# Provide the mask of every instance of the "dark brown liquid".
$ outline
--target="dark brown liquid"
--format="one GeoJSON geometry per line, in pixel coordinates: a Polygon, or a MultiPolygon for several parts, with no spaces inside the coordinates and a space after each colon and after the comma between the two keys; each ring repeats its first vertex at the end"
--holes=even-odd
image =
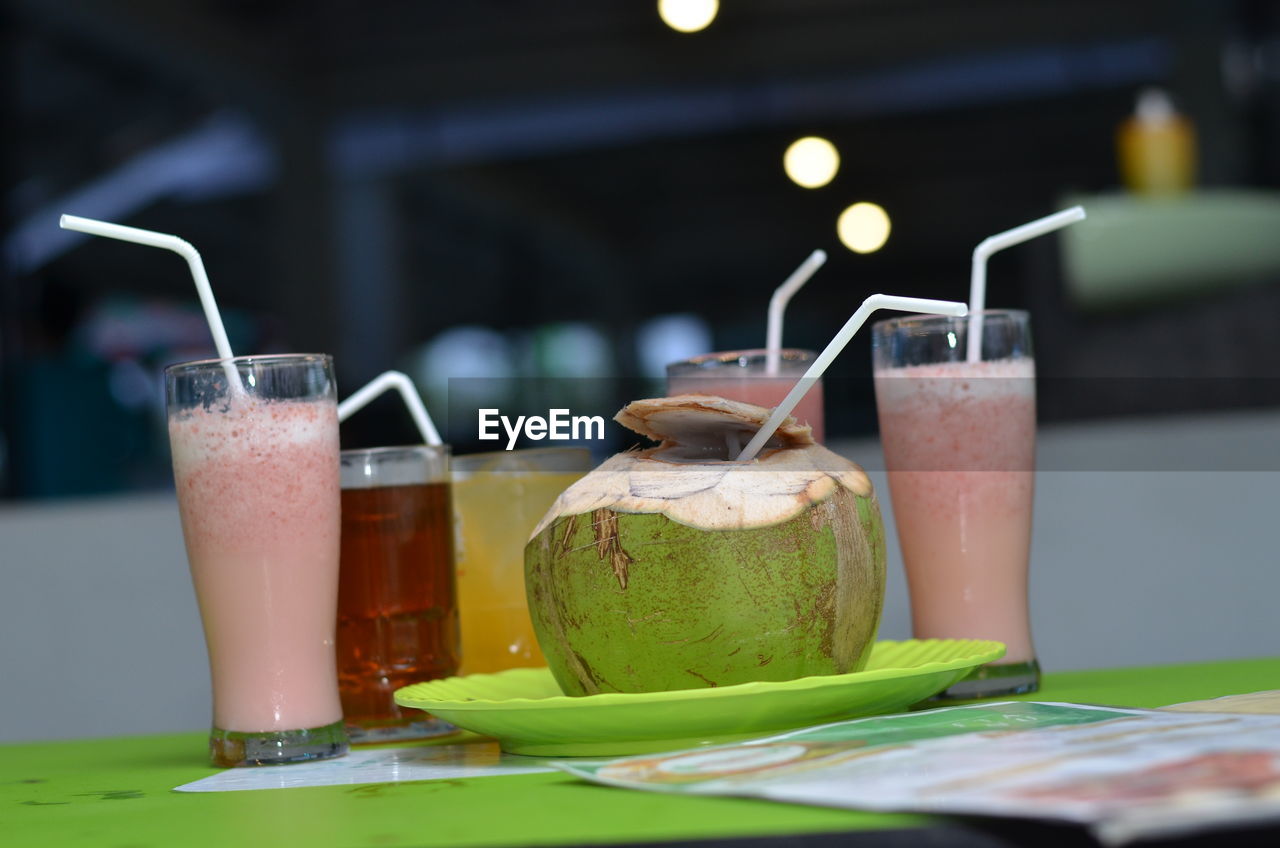
{"type": "Polygon", "coordinates": [[[453,526],[449,486],[445,483],[426,484],[342,490],[342,539],[336,646],[341,699],[346,723],[371,727],[425,719],[420,710],[403,710],[394,703],[393,692],[401,686],[455,674],[459,663],[459,636],[454,575],[453,526]]]}

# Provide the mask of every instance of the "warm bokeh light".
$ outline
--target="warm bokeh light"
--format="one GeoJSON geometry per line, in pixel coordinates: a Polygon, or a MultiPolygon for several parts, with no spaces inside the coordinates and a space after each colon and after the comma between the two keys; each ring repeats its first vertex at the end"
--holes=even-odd
{"type": "Polygon", "coordinates": [[[859,202],[848,207],[840,215],[837,224],[837,230],[840,241],[849,249],[857,253],[866,254],[880,249],[886,243],[891,227],[889,217],[883,208],[876,204],[868,202],[859,202]]]}
{"type": "Polygon", "coordinates": [[[658,0],[658,12],[663,22],[673,29],[685,33],[697,32],[707,27],[717,15],[719,4],[718,0],[658,0]]]}
{"type": "Polygon", "coordinates": [[[833,144],[825,138],[809,136],[794,141],[785,151],[783,159],[784,169],[788,177],[797,184],[806,188],[817,188],[828,184],[834,177],[838,170],[840,162],[839,153],[833,144]]]}

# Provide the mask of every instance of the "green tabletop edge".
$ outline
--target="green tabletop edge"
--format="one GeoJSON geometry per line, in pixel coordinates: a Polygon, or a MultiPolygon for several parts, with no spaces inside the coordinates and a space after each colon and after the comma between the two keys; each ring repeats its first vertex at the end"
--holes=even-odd
{"type": "MultiPolygon", "coordinates": [[[[0,745],[0,831],[6,844],[22,845],[187,846],[261,845],[484,846],[658,841],[913,827],[929,821],[926,817],[865,813],[743,799],[680,797],[587,785],[563,774],[540,774],[424,782],[202,794],[174,793],[172,788],[216,772],[205,764],[205,735],[187,733],[104,739],[0,745]]],[[[1148,707],[1280,687],[1279,657],[1171,666],[1049,673],[1040,692],[1019,699],[1148,707]]]]}

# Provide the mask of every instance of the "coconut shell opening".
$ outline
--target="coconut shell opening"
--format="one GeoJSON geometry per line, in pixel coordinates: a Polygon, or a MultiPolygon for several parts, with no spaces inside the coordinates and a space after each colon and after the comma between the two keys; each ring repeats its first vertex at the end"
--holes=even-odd
{"type": "MultiPolygon", "coordinates": [[[[631,402],[614,417],[617,422],[637,433],[658,441],[660,446],[645,453],[649,458],[678,463],[702,463],[734,460],[743,447],[766,422],[771,412],[768,408],[708,395],[687,394],[664,398],[646,399],[631,402]]],[[[789,416],[766,443],[764,452],[814,445],[810,427],[799,423],[789,416]]]]}
{"type": "Polygon", "coordinates": [[[839,486],[860,497],[873,497],[871,482],[858,465],[813,442],[810,428],[789,418],[755,459],[744,463],[733,461],[742,446],[767,421],[770,409],[707,395],[683,395],[631,402],[614,419],[637,433],[661,441],[657,447],[617,454],[564,491],[531,534],[535,536],[560,516],[578,515],[606,509],[621,513],[659,513],[676,522],[703,529],[741,529],[765,526],[788,520],[816,503],[828,499],[839,486]]]}

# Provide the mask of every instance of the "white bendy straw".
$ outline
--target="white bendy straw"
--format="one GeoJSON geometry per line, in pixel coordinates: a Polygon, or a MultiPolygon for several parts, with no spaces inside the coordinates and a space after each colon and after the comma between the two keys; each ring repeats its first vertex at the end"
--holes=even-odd
{"type": "Polygon", "coordinates": [[[412,417],[426,444],[439,447],[443,442],[429,415],[413,382],[407,375],[398,371],[386,371],[354,393],[338,405],[338,418],[341,423],[386,391],[396,389],[402,397],[412,417]]]}
{"type": "Polygon", "coordinates": [[[872,312],[883,309],[964,317],[968,310],[966,303],[876,294],[866,298],[778,406],[737,457],[737,461],[743,462],[752,460],[802,398],[817,382],[831,363],[863,325],[872,312]]]}
{"type": "Polygon", "coordinates": [[[791,298],[828,259],[825,251],[817,249],[780,285],[775,289],[768,307],[766,338],[766,374],[775,375],[779,371],[782,343],[782,329],[784,312],[791,298]]]}
{"type": "Polygon", "coordinates": [[[1086,215],[1084,208],[1078,205],[987,238],[976,247],[972,255],[971,284],[969,302],[969,324],[967,336],[967,362],[980,362],[982,335],[982,322],[979,314],[985,307],[987,264],[989,257],[994,253],[1085,219],[1086,215]]]}
{"type": "Polygon", "coordinates": [[[62,214],[58,222],[61,228],[124,241],[171,250],[185,258],[189,267],[220,359],[231,359],[233,355],[200,255],[193,245],[177,236],[70,215],[62,214]]]}
{"type": "MultiPolygon", "coordinates": [[[[166,249],[177,253],[186,260],[194,280],[198,295],[220,359],[229,360],[234,356],[201,258],[195,247],[185,240],[176,236],[72,215],[63,214],[58,221],[61,228],[113,239],[166,249]]],[[[233,389],[243,391],[235,364],[227,363],[223,364],[233,389]]]]}

